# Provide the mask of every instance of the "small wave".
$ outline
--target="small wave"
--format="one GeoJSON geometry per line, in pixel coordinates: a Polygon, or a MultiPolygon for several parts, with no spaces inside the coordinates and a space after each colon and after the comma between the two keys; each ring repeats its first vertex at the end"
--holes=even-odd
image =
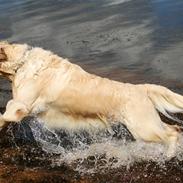
{"type": "Polygon", "coordinates": [[[130,0],[107,0],[107,6],[116,5],[117,5],[127,2],[132,1],[130,0]]]}

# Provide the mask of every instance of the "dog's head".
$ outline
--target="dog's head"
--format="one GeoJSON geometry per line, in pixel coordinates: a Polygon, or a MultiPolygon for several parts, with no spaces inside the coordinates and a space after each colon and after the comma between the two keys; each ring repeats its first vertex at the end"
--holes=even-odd
{"type": "Polygon", "coordinates": [[[1,41],[0,44],[0,75],[7,77],[9,76],[13,76],[20,65],[22,61],[22,59],[29,47],[28,45],[24,44],[12,44],[5,41],[1,41]]]}

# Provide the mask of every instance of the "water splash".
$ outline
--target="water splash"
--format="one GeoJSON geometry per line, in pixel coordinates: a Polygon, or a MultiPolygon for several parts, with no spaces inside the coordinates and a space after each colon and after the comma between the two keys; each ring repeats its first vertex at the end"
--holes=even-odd
{"type": "MultiPolygon", "coordinates": [[[[148,161],[155,162],[162,166],[163,166],[167,159],[165,152],[166,152],[166,148],[164,144],[150,143],[146,143],[142,141],[133,141],[133,139],[128,132],[126,128],[119,124],[113,127],[114,134],[110,134],[106,129],[106,131],[90,132],[82,131],[77,133],[64,130],[54,131],[56,130],[51,130],[44,126],[44,124],[40,122],[36,119],[31,122],[30,126],[32,130],[35,139],[41,144],[43,149],[47,152],[57,154],[57,155],[52,161],[52,166],[57,166],[61,165],[65,163],[72,166],[75,170],[81,173],[94,173],[100,171],[104,171],[110,168],[118,168],[125,165],[127,169],[136,162],[148,161]]],[[[181,161],[183,158],[183,149],[180,144],[183,144],[183,139],[181,135],[179,146],[177,150],[177,159],[181,161]]]]}

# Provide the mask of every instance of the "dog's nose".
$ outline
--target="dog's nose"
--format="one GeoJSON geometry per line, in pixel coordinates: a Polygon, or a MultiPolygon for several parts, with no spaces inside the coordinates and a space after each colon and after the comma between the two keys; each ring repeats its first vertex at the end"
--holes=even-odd
{"type": "Polygon", "coordinates": [[[6,61],[7,59],[7,54],[6,56],[5,52],[3,48],[0,48],[0,62],[6,61]]]}

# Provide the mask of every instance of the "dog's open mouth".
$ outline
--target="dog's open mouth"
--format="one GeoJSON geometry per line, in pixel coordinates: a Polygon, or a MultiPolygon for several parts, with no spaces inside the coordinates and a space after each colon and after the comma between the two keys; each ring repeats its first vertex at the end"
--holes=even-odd
{"type": "MultiPolygon", "coordinates": [[[[12,74],[7,72],[5,72],[1,70],[1,66],[0,67],[0,76],[6,79],[8,78],[10,81],[11,79],[12,74]]],[[[1,62],[0,64],[1,65],[1,62]]]]}

